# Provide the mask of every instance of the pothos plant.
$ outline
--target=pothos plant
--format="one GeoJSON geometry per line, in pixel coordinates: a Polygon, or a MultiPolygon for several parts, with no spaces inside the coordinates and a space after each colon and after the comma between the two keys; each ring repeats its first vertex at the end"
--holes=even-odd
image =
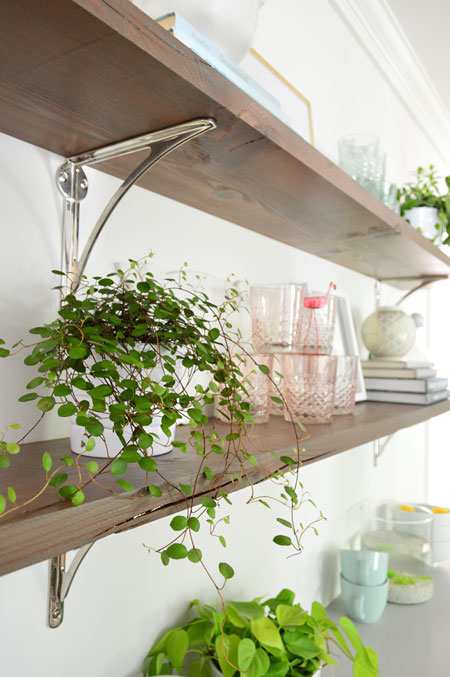
{"type": "Polygon", "coordinates": [[[440,178],[437,174],[434,165],[430,164],[428,168],[418,167],[416,174],[415,182],[410,182],[398,190],[398,198],[400,205],[400,213],[403,217],[408,210],[418,207],[429,207],[437,209],[439,221],[436,225],[436,238],[440,232],[448,234],[443,244],[450,244],[450,176],[445,177],[447,192],[442,195],[439,189],[439,182],[440,178]]]}
{"type": "Polygon", "coordinates": [[[224,612],[209,605],[202,605],[196,600],[190,604],[197,609],[198,617],[184,625],[170,630],[159,639],[150,650],[144,663],[144,675],[153,676],[177,673],[181,675],[189,673],[189,677],[210,677],[212,667],[221,672],[224,677],[265,677],[297,677],[314,675],[325,665],[337,665],[332,653],[336,649],[353,664],[353,677],[375,677],[379,674],[377,655],[373,649],[364,645],[355,627],[348,618],[342,617],[338,624],[329,619],[325,610],[317,601],[313,603],[311,613],[307,613],[300,605],[294,603],[295,595],[291,590],[284,589],[274,598],[265,600],[258,598],[249,602],[227,602],[224,612]]]}
{"type": "MultiPolygon", "coordinates": [[[[217,529],[229,520],[218,516],[219,505],[232,499],[221,487],[228,482],[252,484],[251,469],[260,464],[260,478],[271,478],[279,487],[279,495],[273,499],[285,509],[286,515],[276,518],[286,531],[273,537],[274,543],[302,552],[302,535],[324,517],[319,511],[312,523],[305,525],[296,522],[296,513],[305,502],[311,502],[299,479],[302,430],[292,421],[296,441],[291,454],[278,457],[277,471],[273,472],[266,465],[268,455],[259,451],[249,401],[249,382],[242,368],[243,361],[248,360],[269,378],[269,369],[264,365],[258,365],[240,344],[240,334],[233,331],[229,316],[239,308],[240,295],[233,287],[228,288],[222,304],[214,304],[206,294],[188,286],[184,267],[178,279],[156,280],[151,272],[144,272],[145,261],[130,260],[130,269],[87,280],[83,277],[76,292],[70,291],[74,281],[59,271],[53,271],[63,279],[57,290],[66,291],[54,321],[29,330],[36,341],[26,344],[21,340],[10,349],[0,347],[1,358],[25,352],[24,364],[35,371],[20,402],[34,402],[41,418],[54,409],[61,418],[72,417],[84,431],[83,453],[55,459],[47,452],[42,456],[43,476],[42,486],[35,496],[17,498],[15,487],[8,487],[8,497],[0,495],[0,512],[3,517],[21,510],[49,487],[53,487],[60,497],[76,506],[83,503],[91,483],[128,499],[150,494],[158,505],[178,500],[185,509],[184,515],[178,515],[170,521],[171,534],[165,546],[150,549],[159,553],[163,564],[182,559],[202,564],[218,591],[234,573],[230,563],[220,562],[221,583],[216,583],[206,567],[201,550],[196,546],[195,537],[203,521],[209,530],[225,547],[226,541],[217,529]],[[195,471],[183,482],[175,483],[165,476],[160,463],[151,453],[156,436],[148,429],[156,415],[167,437],[175,424],[186,424],[184,437],[172,443],[179,451],[196,459],[195,471]],[[122,445],[121,451],[100,463],[90,459],[100,438],[104,441],[105,426],[112,427],[122,445]],[[216,397],[227,424],[219,426],[204,413],[205,405],[213,404],[216,397]],[[135,485],[125,476],[130,466],[142,472],[142,477],[135,485]],[[202,384],[194,379],[198,374],[207,375],[202,384]],[[196,506],[195,495],[202,493],[200,504],[196,506]]],[[[26,435],[17,441],[0,440],[0,467],[6,470],[26,435]]],[[[253,485],[249,502],[259,501],[269,508],[269,499],[258,497],[253,485]]],[[[272,398],[282,404],[281,396],[272,398]]]]}

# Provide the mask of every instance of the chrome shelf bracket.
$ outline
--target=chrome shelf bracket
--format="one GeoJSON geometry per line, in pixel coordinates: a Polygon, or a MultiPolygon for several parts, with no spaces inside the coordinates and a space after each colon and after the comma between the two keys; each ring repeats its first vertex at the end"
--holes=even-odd
{"type": "Polygon", "coordinates": [[[132,186],[156,163],[181,145],[215,128],[217,123],[212,119],[204,118],[194,120],[146,134],[67,158],[56,174],[57,185],[64,198],[64,206],[62,230],[62,271],[70,275],[72,292],[76,291],[93,248],[105,225],[115,208],[132,186]],[[144,150],[150,153],[123,182],[105,207],[92,230],[81,256],[78,255],[80,216],[80,205],[88,191],[88,180],[82,168],[144,150]]]}
{"type": "MultiPolygon", "coordinates": [[[[67,158],[57,171],[56,181],[64,200],[62,235],[61,268],[69,277],[70,283],[65,291],[76,292],[90,255],[100,234],[115,208],[133,185],[156,163],[178,147],[215,128],[217,123],[212,119],[202,118],[166,128],[67,158]],[[88,192],[88,180],[83,168],[140,151],[148,150],[149,154],[128,176],[107,203],[91,232],[81,256],[78,251],[79,246],[80,206],[88,192]]],[[[79,549],[69,569],[65,570],[66,555],[60,555],[52,558],[49,563],[49,608],[48,623],[51,628],[58,628],[63,621],[64,603],[77,570],[93,543],[79,549]]]]}
{"type": "Polygon", "coordinates": [[[393,433],[385,438],[383,442],[380,441],[380,439],[375,440],[373,444],[373,456],[374,466],[376,467],[378,466],[378,462],[395,433],[393,433]]]}
{"type": "Polygon", "coordinates": [[[49,594],[48,623],[50,628],[56,628],[60,626],[63,620],[64,614],[64,602],[67,596],[78,568],[86,555],[94,543],[90,543],[82,547],[78,550],[72,563],[67,571],[65,568],[66,558],[65,554],[54,557],[49,561],[49,594]]]}

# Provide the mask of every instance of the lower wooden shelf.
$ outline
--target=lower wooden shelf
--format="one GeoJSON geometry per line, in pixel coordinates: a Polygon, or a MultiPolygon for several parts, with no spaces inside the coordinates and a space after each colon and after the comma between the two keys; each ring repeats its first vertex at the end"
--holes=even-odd
{"type": "MultiPolygon", "coordinates": [[[[185,501],[176,488],[180,482],[192,483],[198,466],[198,458],[175,451],[157,459],[162,474],[174,485],[168,486],[153,478],[152,483],[160,485],[163,490],[161,499],[150,496],[115,496],[93,483],[85,488],[86,502],[75,508],[58,498],[54,489],[49,488],[25,510],[0,519],[0,576],[66,552],[113,533],[125,531],[184,509],[185,501]]],[[[331,424],[309,426],[309,437],[302,442],[304,464],[311,463],[369,442],[450,411],[450,400],[427,406],[375,403],[359,403],[353,415],[335,417],[331,424]]],[[[55,460],[71,452],[67,438],[24,445],[20,454],[12,458],[11,468],[1,471],[0,492],[5,496],[8,486],[14,486],[19,502],[39,491],[42,485],[43,473],[41,464],[42,454],[47,450],[55,460]]],[[[255,427],[255,445],[260,451],[258,467],[252,467],[249,473],[252,484],[265,480],[267,474],[283,467],[280,461],[274,458],[268,451],[286,452],[291,450],[295,441],[292,426],[278,417],[272,417],[269,423],[255,427]]],[[[217,479],[215,488],[230,493],[247,485],[248,479],[233,483],[228,475],[217,479]]],[[[202,496],[211,492],[211,485],[205,480],[199,482],[194,502],[199,503],[202,496]]],[[[142,481],[142,469],[129,469],[125,478],[139,486],[142,481]]],[[[223,457],[212,455],[207,464],[218,472],[223,457]]],[[[105,472],[104,483],[107,488],[113,485],[112,476],[105,472]]],[[[185,432],[179,427],[178,437],[182,438],[185,432]]],[[[224,429],[224,424],[216,423],[218,429],[224,429]]]]}

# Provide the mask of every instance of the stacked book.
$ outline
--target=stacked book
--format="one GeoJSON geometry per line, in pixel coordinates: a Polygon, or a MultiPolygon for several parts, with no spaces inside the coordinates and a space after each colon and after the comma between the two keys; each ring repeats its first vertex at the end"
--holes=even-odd
{"type": "Polygon", "coordinates": [[[373,401],[425,405],[448,399],[450,393],[448,389],[448,379],[437,377],[433,363],[427,362],[376,359],[362,362],[363,371],[368,401],[373,401]]]}

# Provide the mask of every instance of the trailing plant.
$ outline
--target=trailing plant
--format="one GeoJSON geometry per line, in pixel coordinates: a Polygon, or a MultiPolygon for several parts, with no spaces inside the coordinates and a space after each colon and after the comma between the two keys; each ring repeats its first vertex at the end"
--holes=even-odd
{"type": "Polygon", "coordinates": [[[189,663],[189,677],[209,677],[212,666],[219,669],[224,677],[232,677],[240,673],[241,677],[294,677],[313,675],[324,665],[337,665],[331,651],[335,648],[352,663],[354,677],[374,677],[379,674],[377,656],[374,650],[364,645],[355,627],[348,618],[342,617],[338,625],[329,619],[322,605],[314,601],[310,614],[294,601],[294,592],[284,588],[276,597],[265,601],[261,597],[249,602],[227,602],[224,613],[209,605],[202,605],[196,600],[190,604],[197,609],[198,617],[184,625],[170,630],[152,647],[144,663],[144,674],[150,676],[178,673],[186,675],[189,663]]]}
{"type": "MultiPolygon", "coordinates": [[[[248,396],[249,380],[243,376],[243,361],[248,360],[269,378],[268,367],[256,363],[240,344],[240,335],[234,332],[228,316],[239,308],[240,296],[231,286],[220,305],[215,304],[205,294],[188,286],[184,267],[178,280],[170,278],[158,283],[150,272],[144,272],[145,261],[130,260],[130,269],[87,280],[84,276],[75,294],[73,280],[56,270],[63,283],[56,288],[65,293],[55,320],[29,331],[36,341],[26,344],[21,340],[10,349],[0,347],[1,358],[25,352],[24,363],[35,372],[19,401],[35,403],[40,419],[54,409],[61,418],[73,417],[84,432],[84,453],[78,456],[66,455],[56,460],[47,452],[42,456],[43,486],[34,496],[19,497],[11,486],[7,497],[0,495],[0,512],[4,517],[21,510],[50,487],[75,506],[83,503],[92,483],[129,500],[149,493],[154,498],[154,508],[178,501],[186,513],[172,518],[169,543],[149,550],[158,552],[164,565],[183,558],[206,567],[194,539],[203,521],[212,536],[227,544],[219,529],[230,520],[217,515],[220,503],[232,503],[224,484],[251,484],[250,502],[259,501],[268,508],[272,499],[287,513],[277,519],[286,531],[273,537],[274,543],[302,552],[302,535],[323,518],[321,512],[308,526],[296,522],[296,513],[305,502],[312,503],[299,480],[302,429],[293,422],[295,444],[291,454],[262,453],[255,436],[248,396]],[[152,454],[155,437],[148,428],[156,416],[161,419],[162,432],[169,437],[172,425],[186,423],[184,435],[172,444],[181,452],[197,459],[192,478],[176,484],[163,474],[162,464],[152,454]],[[99,439],[105,440],[105,427],[112,428],[122,444],[121,452],[102,461],[89,459],[99,439]],[[257,480],[270,478],[280,487],[275,499],[258,496],[251,481],[257,472],[257,480]],[[218,425],[205,414],[205,406],[214,404],[215,397],[228,423],[218,425]],[[125,475],[130,467],[142,471],[141,479],[133,484],[125,475]],[[276,460],[274,473],[269,462],[274,455],[276,460]],[[195,495],[203,494],[199,505],[195,505],[195,495]]],[[[16,442],[0,440],[0,467],[6,471],[26,435],[16,442]]],[[[217,590],[233,575],[232,566],[223,561],[218,567],[223,580],[217,590]]],[[[281,396],[272,398],[282,404],[281,396]]]]}
{"type": "Polygon", "coordinates": [[[434,165],[429,165],[429,168],[418,167],[415,181],[408,183],[398,191],[398,199],[400,203],[400,213],[403,217],[406,211],[418,207],[430,207],[438,209],[439,221],[436,225],[436,239],[441,232],[448,235],[444,241],[445,245],[450,243],[450,176],[445,176],[445,181],[448,191],[441,195],[439,188],[439,182],[440,178],[436,173],[434,165]]]}

